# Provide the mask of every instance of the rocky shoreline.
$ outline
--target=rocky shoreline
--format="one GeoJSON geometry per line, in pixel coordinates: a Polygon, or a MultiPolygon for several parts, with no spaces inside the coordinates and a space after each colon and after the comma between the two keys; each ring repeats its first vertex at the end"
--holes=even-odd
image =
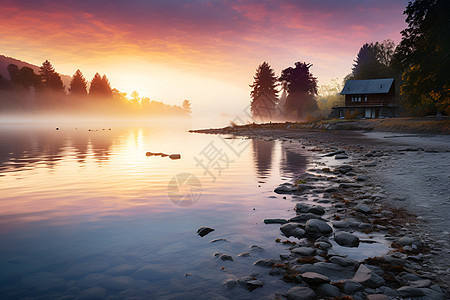
{"type": "MultiPolygon", "coordinates": [[[[405,146],[375,144],[368,139],[358,139],[356,133],[345,132],[296,131],[279,129],[270,130],[246,128],[231,131],[227,128],[196,131],[202,133],[227,134],[255,139],[280,140],[286,143],[298,143],[319,158],[316,167],[309,169],[303,174],[293,179],[291,183],[283,183],[273,191],[278,194],[290,194],[294,198],[296,215],[289,219],[265,219],[265,224],[280,224],[280,230],[287,239],[276,241],[286,245],[290,255],[280,255],[280,259],[261,259],[254,264],[266,268],[268,273],[294,285],[289,291],[279,291],[277,297],[291,299],[319,299],[324,298],[347,299],[448,299],[449,278],[448,249],[422,230],[422,221],[405,208],[390,204],[395,200],[402,201],[402,199],[389,199],[390,194],[379,181],[373,171],[378,165],[388,164],[393,157],[406,153],[422,151],[438,152],[447,150],[404,147],[405,146]],[[375,248],[387,243],[384,255],[357,260],[350,257],[363,246],[375,248]],[[441,260],[442,250],[446,256],[441,260]]],[[[256,273],[240,278],[227,280],[224,284],[229,290],[241,286],[250,290],[265,286],[256,273]]],[[[231,256],[221,253],[215,253],[221,260],[233,260],[231,256]]]]}

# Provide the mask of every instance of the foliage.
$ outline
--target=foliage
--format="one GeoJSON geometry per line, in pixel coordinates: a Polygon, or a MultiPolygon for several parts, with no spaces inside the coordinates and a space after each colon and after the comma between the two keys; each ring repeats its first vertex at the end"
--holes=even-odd
{"type": "Polygon", "coordinates": [[[41,86],[43,90],[48,92],[65,93],[64,86],[60,76],[55,70],[51,63],[47,60],[41,65],[40,70],[40,74],[39,74],[41,81],[41,86]]]}
{"type": "Polygon", "coordinates": [[[377,42],[376,43],[364,44],[360,49],[354,62],[352,70],[352,79],[360,80],[361,79],[372,79],[392,77],[394,74],[390,66],[391,61],[394,51],[395,46],[392,40],[386,40],[381,43],[377,42]]]}
{"type": "Polygon", "coordinates": [[[254,77],[254,82],[249,86],[252,88],[251,95],[251,110],[253,118],[272,119],[275,115],[275,111],[276,105],[278,101],[277,78],[274,71],[267,62],[263,62],[257,69],[254,77]]]}
{"type": "Polygon", "coordinates": [[[73,96],[86,96],[87,94],[87,83],[81,71],[78,69],[74,74],[70,83],[69,93],[73,96]]]}
{"type": "Polygon", "coordinates": [[[299,120],[303,118],[303,114],[317,110],[317,105],[315,98],[318,92],[317,84],[317,80],[308,69],[313,65],[303,62],[296,62],[294,68],[290,67],[283,70],[279,79],[283,88],[287,93],[286,103],[284,108],[285,112],[294,112],[295,116],[294,117],[299,120]]]}
{"type": "Polygon", "coordinates": [[[340,95],[341,90],[342,92],[343,84],[336,78],[331,80],[329,84],[325,85],[321,85],[318,90],[319,97],[317,102],[319,109],[323,115],[328,115],[331,111],[332,107],[339,106],[343,106],[345,101],[344,96],[340,95]]]}
{"type": "Polygon", "coordinates": [[[112,98],[112,89],[108,79],[107,79],[106,75],[100,76],[100,74],[96,73],[91,81],[89,92],[89,95],[92,96],[102,98],[112,98]]]}
{"type": "Polygon", "coordinates": [[[191,104],[189,100],[184,100],[182,104],[182,108],[184,113],[187,115],[191,114],[192,112],[191,108],[191,104]]]}
{"type": "Polygon", "coordinates": [[[395,53],[395,67],[398,71],[403,72],[403,84],[400,91],[403,96],[403,104],[412,112],[418,114],[442,112],[450,113],[450,40],[448,36],[450,29],[450,2],[445,0],[417,0],[408,4],[405,11],[408,28],[402,31],[402,39],[395,53]]]}

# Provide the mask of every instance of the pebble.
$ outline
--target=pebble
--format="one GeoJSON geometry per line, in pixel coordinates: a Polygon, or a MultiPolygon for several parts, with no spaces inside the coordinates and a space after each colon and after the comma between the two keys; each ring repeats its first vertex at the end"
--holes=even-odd
{"type": "Polygon", "coordinates": [[[290,300],[312,300],[316,299],[316,293],[311,288],[307,287],[294,287],[290,289],[289,289],[286,295],[287,299],[290,300]]]}

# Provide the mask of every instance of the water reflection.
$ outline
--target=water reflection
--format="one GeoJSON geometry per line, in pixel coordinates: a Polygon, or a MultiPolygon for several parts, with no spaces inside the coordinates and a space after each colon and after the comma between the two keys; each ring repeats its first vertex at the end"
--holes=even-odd
{"type": "Polygon", "coordinates": [[[306,171],[307,167],[308,160],[301,148],[299,144],[294,144],[286,142],[281,143],[281,154],[280,171],[282,175],[286,177],[290,177],[302,174],[306,171]]]}
{"type": "Polygon", "coordinates": [[[272,165],[272,157],[275,145],[275,141],[253,139],[252,141],[253,155],[254,163],[258,179],[262,179],[267,178],[271,171],[272,165]]]}

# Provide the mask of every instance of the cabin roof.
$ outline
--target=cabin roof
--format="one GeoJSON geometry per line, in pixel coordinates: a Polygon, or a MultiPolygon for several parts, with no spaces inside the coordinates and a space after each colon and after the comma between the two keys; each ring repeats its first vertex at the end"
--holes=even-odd
{"type": "Polygon", "coordinates": [[[344,87],[340,94],[342,95],[361,94],[384,94],[389,93],[394,80],[393,78],[386,78],[384,79],[379,79],[357,80],[349,80],[346,82],[344,87]]]}

